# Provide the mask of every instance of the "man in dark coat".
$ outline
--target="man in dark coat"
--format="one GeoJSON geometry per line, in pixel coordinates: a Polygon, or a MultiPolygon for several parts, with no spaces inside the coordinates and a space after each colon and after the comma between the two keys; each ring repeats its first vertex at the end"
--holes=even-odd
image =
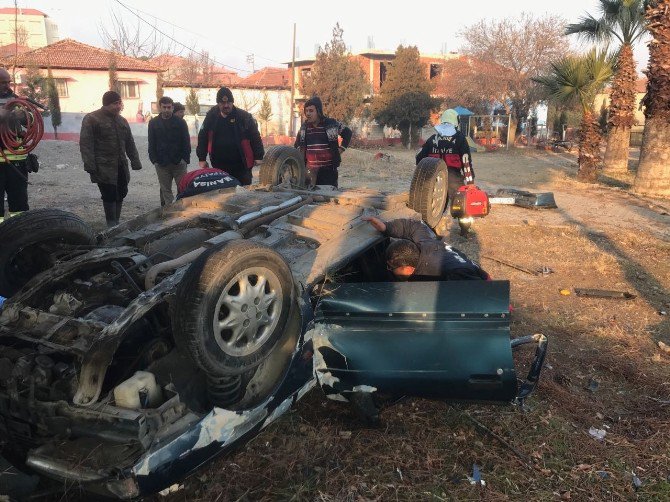
{"type": "Polygon", "coordinates": [[[369,217],[362,218],[385,235],[397,239],[390,244],[386,251],[387,268],[400,280],[422,281],[455,280],[486,280],[490,279],[488,274],[462,252],[444,243],[420,220],[398,219],[386,223],[375,217],[369,217]]]}
{"type": "Polygon", "coordinates": [[[298,132],[294,146],[300,150],[304,156],[309,185],[329,185],[338,186],[338,168],[341,163],[341,155],[347,148],[352,136],[352,131],[348,128],[334,119],[324,116],[321,99],[315,96],[305,102],[304,107],[305,121],[298,132]],[[343,138],[340,146],[338,137],[343,138]]]}
{"type": "Polygon", "coordinates": [[[250,185],[252,180],[252,168],[260,163],[264,155],[264,149],[256,121],[251,114],[234,106],[234,98],[231,90],[223,86],[217,93],[216,99],[217,103],[206,115],[199,133],[196,151],[199,161],[199,168],[208,168],[207,159],[208,154],[211,163],[211,167],[225,171],[239,180],[242,185],[250,185]]]}
{"type": "Polygon", "coordinates": [[[83,120],[80,135],[80,149],[85,171],[89,173],[92,182],[97,184],[101,193],[107,226],[111,227],[118,224],[122,207],[122,203],[128,192],[128,185],[130,178],[128,163],[129,158],[133,170],[140,170],[142,166],[128,122],[120,115],[123,105],[120,95],[114,91],[109,91],[104,94],[102,99],[103,105],[100,109],[86,115],[83,120]]]}
{"type": "Polygon", "coordinates": [[[173,113],[173,101],[170,97],[164,96],[159,99],[160,114],[149,121],[148,128],[148,151],[150,160],[155,167],[160,187],[161,206],[172,204],[174,197],[172,190],[173,179],[177,187],[182,177],[186,174],[191,152],[190,136],[186,122],[173,113]]]}

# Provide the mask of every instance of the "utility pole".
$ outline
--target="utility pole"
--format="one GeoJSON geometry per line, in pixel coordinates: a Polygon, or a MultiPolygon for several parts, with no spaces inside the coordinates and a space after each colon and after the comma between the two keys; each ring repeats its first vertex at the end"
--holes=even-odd
{"type": "Polygon", "coordinates": [[[15,0],[14,3],[15,8],[14,25],[14,35],[15,40],[14,59],[14,63],[12,73],[12,78],[13,92],[16,93],[16,69],[18,57],[18,0],[15,0]]]}
{"type": "Polygon", "coordinates": [[[293,30],[292,60],[291,67],[291,86],[290,109],[290,117],[289,132],[289,136],[294,137],[294,127],[295,85],[295,63],[296,41],[296,23],[294,23],[293,30]]]}
{"type": "Polygon", "coordinates": [[[252,67],[252,73],[255,73],[255,58],[254,54],[248,54],[246,58],[247,63],[251,65],[252,67]]]}

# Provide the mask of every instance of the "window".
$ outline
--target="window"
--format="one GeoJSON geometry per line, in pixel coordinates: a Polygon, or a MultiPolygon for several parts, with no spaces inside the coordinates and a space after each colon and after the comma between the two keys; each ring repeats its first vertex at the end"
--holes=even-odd
{"type": "Polygon", "coordinates": [[[138,82],[134,81],[120,81],[119,84],[121,92],[121,97],[125,99],[129,99],[138,98],[139,96],[138,82]]]}
{"type": "Polygon", "coordinates": [[[68,97],[68,91],[67,80],[64,78],[54,78],[54,80],[58,96],[61,98],[68,97]]]}
{"type": "Polygon", "coordinates": [[[393,64],[389,61],[384,61],[386,62],[380,62],[380,88],[386,80],[388,68],[393,64]]]}
{"type": "Polygon", "coordinates": [[[307,78],[308,80],[311,76],[311,68],[306,68],[301,70],[301,81],[304,83],[307,78]]]}
{"type": "Polygon", "coordinates": [[[433,79],[441,75],[442,71],[442,65],[440,64],[431,64],[430,67],[430,79],[433,79]]]}

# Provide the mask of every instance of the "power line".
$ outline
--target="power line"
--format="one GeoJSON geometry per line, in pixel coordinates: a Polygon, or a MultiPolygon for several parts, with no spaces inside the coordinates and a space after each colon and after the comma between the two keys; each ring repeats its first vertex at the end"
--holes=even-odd
{"type": "MultiPolygon", "coordinates": [[[[142,10],[135,7],[134,9],[135,11],[152,17],[158,21],[179,29],[185,32],[207,41],[213,41],[200,33],[198,33],[166,20],[158,17],[151,13],[142,10]]],[[[237,50],[245,54],[251,53],[250,51],[232,44],[226,44],[227,46],[237,50]]],[[[256,57],[267,61],[272,63],[279,64],[283,64],[282,62],[256,54],[255,55],[256,57]]]]}
{"type": "Polygon", "coordinates": [[[250,71],[225,64],[210,57],[208,53],[195,51],[192,47],[187,46],[178,40],[159,29],[154,25],[147,21],[141,16],[119,0],[113,0],[118,4],[135,16],[141,21],[148,25],[153,29],[170,40],[191,52],[193,52],[201,56],[209,58],[210,60],[218,65],[232,69],[241,72],[248,73],[250,71]]]}

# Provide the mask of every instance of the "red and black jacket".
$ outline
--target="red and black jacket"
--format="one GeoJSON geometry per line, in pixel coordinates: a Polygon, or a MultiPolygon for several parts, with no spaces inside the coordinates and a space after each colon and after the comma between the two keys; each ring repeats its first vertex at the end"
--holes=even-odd
{"type": "MultiPolygon", "coordinates": [[[[254,160],[262,160],[264,156],[264,148],[256,120],[247,112],[236,107],[232,111],[235,115],[235,141],[239,148],[241,157],[248,168],[254,167],[254,160]]],[[[211,167],[219,165],[220,155],[217,143],[217,135],[219,122],[223,119],[216,104],[206,115],[199,133],[196,153],[199,161],[205,161],[209,153],[211,167]]]]}
{"type": "Polygon", "coordinates": [[[429,137],[416,157],[416,164],[426,157],[442,158],[449,169],[459,169],[464,178],[466,184],[474,182],[474,171],[472,168],[472,159],[469,145],[465,136],[461,131],[457,131],[453,136],[440,136],[436,134],[429,137]]]}
{"type": "MultiPolygon", "coordinates": [[[[341,163],[340,146],[338,136],[342,137],[342,142],[341,146],[346,149],[351,141],[352,135],[351,129],[332,118],[324,117],[322,120],[322,124],[326,131],[328,138],[328,144],[332,154],[333,164],[334,169],[338,168],[341,163]]],[[[303,123],[296,137],[294,147],[300,150],[304,157],[306,155],[306,136],[307,124],[303,123]]]]}

